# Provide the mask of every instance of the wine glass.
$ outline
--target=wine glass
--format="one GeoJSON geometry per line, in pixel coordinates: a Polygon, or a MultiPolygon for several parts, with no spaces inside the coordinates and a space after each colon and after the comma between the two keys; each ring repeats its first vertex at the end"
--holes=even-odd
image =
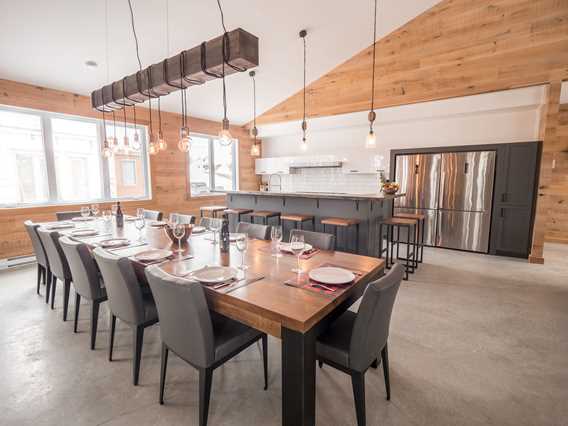
{"type": "Polygon", "coordinates": [[[213,245],[217,245],[218,243],[217,238],[217,234],[221,227],[220,221],[215,219],[209,221],[209,228],[212,232],[213,230],[213,245]]]}
{"type": "Polygon", "coordinates": [[[145,241],[144,240],[142,236],[142,230],[144,229],[145,225],[145,218],[142,216],[137,216],[137,217],[135,221],[135,226],[139,233],[139,238],[137,239],[141,242],[145,241]]]}
{"type": "Polygon", "coordinates": [[[144,218],[144,209],[142,208],[137,208],[136,213],[136,217],[140,218],[144,218]]]}
{"type": "Polygon", "coordinates": [[[174,226],[173,230],[173,234],[176,239],[177,237],[178,243],[178,249],[175,251],[181,254],[183,250],[181,247],[181,240],[184,236],[186,231],[186,228],[184,224],[180,224],[178,223],[174,226]]]}
{"type": "Polygon", "coordinates": [[[110,222],[112,218],[112,212],[109,210],[105,210],[102,212],[102,216],[105,222],[110,222]]]}
{"type": "Polygon", "coordinates": [[[241,266],[238,268],[244,271],[249,268],[245,264],[245,260],[246,252],[248,245],[248,238],[247,234],[237,234],[235,237],[235,244],[237,249],[241,254],[241,266]]]}
{"type": "Polygon", "coordinates": [[[115,216],[116,216],[118,207],[116,204],[113,204],[111,207],[112,215],[115,216]]]}
{"type": "Polygon", "coordinates": [[[272,226],[271,231],[272,250],[273,250],[272,256],[277,257],[282,257],[282,254],[280,252],[279,248],[280,242],[281,242],[283,237],[282,230],[282,226],[278,225],[279,226],[272,226]]]}
{"type": "Polygon", "coordinates": [[[87,206],[83,206],[82,208],[81,206],[80,212],[82,217],[85,218],[89,216],[90,216],[91,212],[90,208],[87,206]]]}
{"type": "Polygon", "coordinates": [[[300,263],[300,258],[305,249],[304,235],[300,234],[293,234],[290,241],[290,249],[293,254],[297,256],[297,268],[292,269],[293,272],[297,272],[300,276],[303,272],[300,263]]]}
{"type": "Polygon", "coordinates": [[[99,205],[97,204],[92,204],[90,209],[93,216],[97,216],[100,210],[99,209],[99,205]]]}

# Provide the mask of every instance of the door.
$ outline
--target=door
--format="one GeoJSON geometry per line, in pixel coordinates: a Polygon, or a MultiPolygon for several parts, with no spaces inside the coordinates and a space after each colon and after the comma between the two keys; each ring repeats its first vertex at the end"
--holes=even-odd
{"type": "Polygon", "coordinates": [[[437,211],[433,209],[423,209],[401,208],[395,208],[394,210],[395,214],[400,213],[425,214],[425,224],[424,243],[429,246],[436,246],[436,231],[437,211]]]}
{"type": "Polygon", "coordinates": [[[489,235],[491,216],[489,212],[472,212],[439,210],[437,223],[438,229],[437,246],[447,248],[487,253],[489,246],[489,235]]]}
{"type": "Polygon", "coordinates": [[[500,184],[496,194],[496,202],[511,205],[530,207],[532,204],[534,195],[535,177],[537,168],[538,154],[538,144],[534,143],[515,143],[507,146],[506,153],[503,157],[502,168],[503,179],[500,179],[500,184]]]}
{"type": "Polygon", "coordinates": [[[495,168],[495,151],[480,151],[478,152],[448,153],[442,154],[440,192],[439,197],[440,209],[447,210],[490,212],[491,208],[495,168]]]}
{"type": "Polygon", "coordinates": [[[504,255],[527,258],[529,253],[531,233],[527,231],[530,230],[532,212],[530,208],[518,207],[502,207],[498,209],[499,218],[497,226],[495,227],[497,235],[496,241],[495,254],[504,255]]]}
{"type": "Polygon", "coordinates": [[[395,207],[399,207],[429,209],[436,209],[438,206],[438,196],[440,177],[440,170],[441,154],[418,154],[414,155],[402,155],[396,157],[395,170],[396,182],[400,183],[400,192],[407,195],[395,199],[395,207]]]}

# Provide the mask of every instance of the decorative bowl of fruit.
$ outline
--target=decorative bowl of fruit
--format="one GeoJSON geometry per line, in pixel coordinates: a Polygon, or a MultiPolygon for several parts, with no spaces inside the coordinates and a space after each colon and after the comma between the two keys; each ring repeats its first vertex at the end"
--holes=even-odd
{"type": "Polygon", "coordinates": [[[383,193],[384,193],[388,195],[395,195],[398,191],[400,187],[399,184],[395,182],[390,182],[388,181],[383,184],[381,189],[383,193]]]}

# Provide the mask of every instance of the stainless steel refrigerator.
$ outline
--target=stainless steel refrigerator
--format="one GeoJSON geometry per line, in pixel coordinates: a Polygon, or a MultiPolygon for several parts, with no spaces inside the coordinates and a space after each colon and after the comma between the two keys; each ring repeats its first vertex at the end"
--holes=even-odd
{"type": "Polygon", "coordinates": [[[395,212],[404,212],[421,213],[426,216],[425,241],[427,245],[488,253],[495,165],[495,151],[478,151],[476,152],[464,152],[432,154],[398,155],[396,159],[396,180],[401,186],[401,191],[407,195],[395,200],[395,212]]]}

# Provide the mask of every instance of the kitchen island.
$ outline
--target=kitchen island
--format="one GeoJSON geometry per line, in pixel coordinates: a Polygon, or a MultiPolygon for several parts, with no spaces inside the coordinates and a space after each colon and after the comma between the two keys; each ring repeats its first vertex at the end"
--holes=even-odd
{"type": "MultiPolygon", "coordinates": [[[[330,226],[324,227],[321,223],[321,218],[334,217],[359,220],[357,253],[372,256],[378,256],[378,240],[376,236],[378,232],[378,223],[383,219],[392,216],[393,199],[402,195],[386,195],[381,193],[367,194],[356,194],[325,192],[280,192],[258,191],[227,191],[227,207],[232,208],[243,208],[255,210],[264,210],[290,214],[300,214],[313,215],[315,219],[315,231],[333,233],[334,229],[330,226]]],[[[338,239],[337,244],[338,248],[353,247],[355,239],[355,226],[347,232],[340,229],[337,235],[338,239]]],[[[286,220],[282,225],[286,240],[290,230],[294,228],[294,223],[286,220]]],[[[303,229],[311,230],[311,223],[306,222],[303,229]]],[[[231,217],[231,228],[234,229],[235,223],[235,218],[231,217]]],[[[248,221],[247,216],[242,219],[248,221]]]]}

